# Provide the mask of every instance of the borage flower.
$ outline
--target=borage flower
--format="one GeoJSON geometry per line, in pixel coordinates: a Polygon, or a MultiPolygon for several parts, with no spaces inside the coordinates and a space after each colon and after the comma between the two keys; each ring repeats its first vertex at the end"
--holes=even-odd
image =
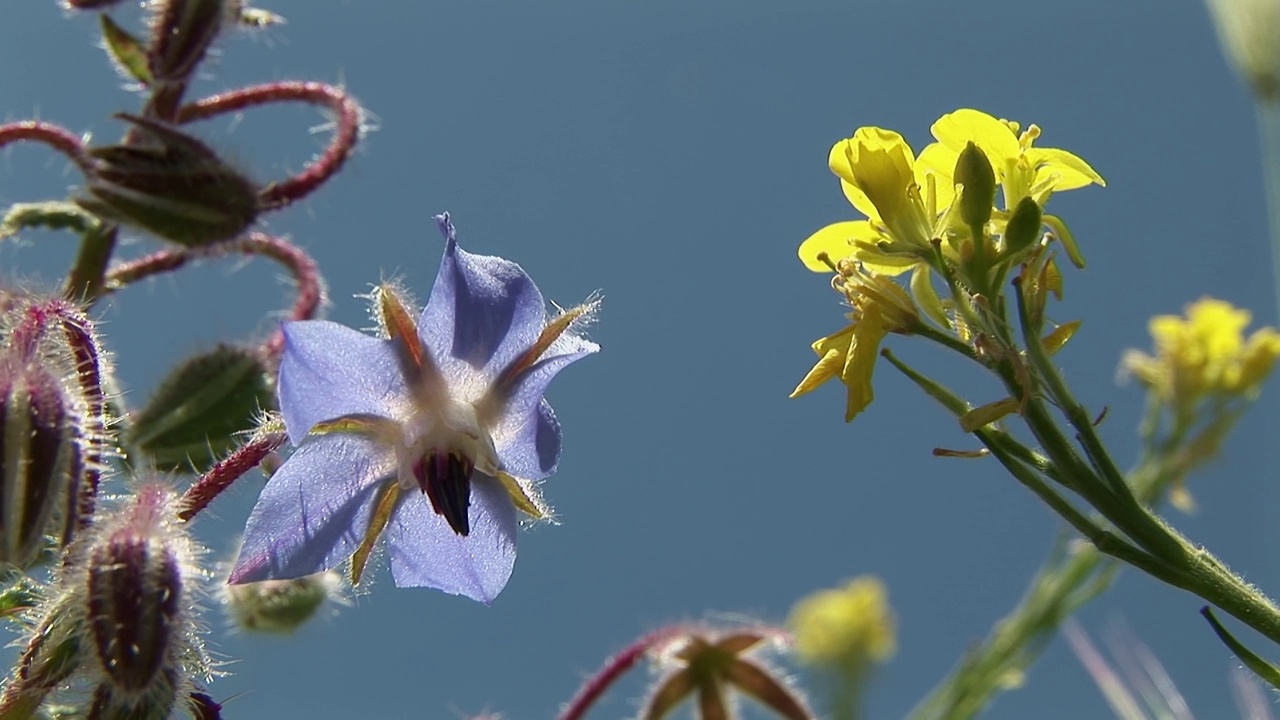
{"type": "Polygon", "coordinates": [[[371,337],[329,321],[287,322],[279,382],[279,402],[294,453],[268,481],[247,523],[244,542],[229,581],[234,583],[301,577],[349,562],[353,581],[358,581],[375,541],[385,533],[396,586],[427,586],[489,603],[505,586],[514,564],[518,509],[537,519],[548,515],[533,484],[554,472],[562,446],[559,424],[543,396],[553,377],[567,365],[599,349],[573,331],[597,306],[593,301],[548,319],[542,295],[521,267],[502,258],[473,255],[459,249],[447,214],[437,218],[448,244],[429,300],[417,322],[391,286],[380,286],[372,295],[384,338],[371,337]]]}

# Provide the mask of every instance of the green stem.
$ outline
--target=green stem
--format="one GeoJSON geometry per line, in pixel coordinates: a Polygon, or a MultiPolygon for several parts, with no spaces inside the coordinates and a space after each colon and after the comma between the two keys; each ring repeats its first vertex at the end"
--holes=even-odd
{"type": "Polygon", "coordinates": [[[1269,98],[1257,95],[1255,105],[1261,150],[1265,190],[1272,249],[1273,269],[1278,303],[1280,303],[1280,97],[1273,96],[1269,98]]]}
{"type": "Polygon", "coordinates": [[[104,292],[107,270],[115,248],[118,237],[118,226],[105,223],[102,227],[84,234],[76,258],[67,278],[64,293],[68,299],[77,302],[84,302],[90,305],[104,292]]]}

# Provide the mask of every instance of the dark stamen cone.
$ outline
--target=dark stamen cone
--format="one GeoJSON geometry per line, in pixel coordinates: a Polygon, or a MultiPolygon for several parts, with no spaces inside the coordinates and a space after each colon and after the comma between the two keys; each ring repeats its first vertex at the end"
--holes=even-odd
{"type": "Polygon", "coordinates": [[[475,464],[467,458],[453,453],[437,452],[429,455],[415,465],[414,472],[420,488],[429,500],[435,512],[443,517],[457,534],[466,537],[469,533],[469,513],[471,478],[475,464]]]}

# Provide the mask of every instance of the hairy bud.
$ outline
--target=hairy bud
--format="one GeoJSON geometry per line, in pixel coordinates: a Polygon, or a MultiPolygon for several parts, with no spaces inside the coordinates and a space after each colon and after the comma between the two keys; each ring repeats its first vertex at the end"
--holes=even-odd
{"type": "Polygon", "coordinates": [[[103,678],[95,693],[94,708],[101,713],[90,717],[162,718],[167,716],[191,676],[207,674],[206,662],[196,639],[193,613],[194,585],[200,574],[191,563],[191,546],[176,518],[176,496],[162,485],[142,485],[126,507],[105,519],[88,545],[84,560],[83,599],[90,644],[103,678]]]}
{"type": "Polygon", "coordinates": [[[76,515],[73,507],[84,470],[83,445],[75,404],[62,383],[44,366],[10,356],[0,360],[0,561],[26,569],[36,564],[46,546],[46,534],[61,538],[67,534],[66,524],[76,515]]]}
{"type": "Polygon", "coordinates": [[[86,187],[89,195],[74,198],[80,206],[106,220],[139,227],[160,237],[187,246],[203,246],[236,237],[250,226],[259,213],[258,189],[251,181],[225,163],[205,144],[167,124],[146,118],[119,115],[136,127],[133,137],[124,144],[94,148],[87,152],[92,161],[86,187]]]}
{"type": "Polygon", "coordinates": [[[227,600],[237,625],[247,630],[263,632],[286,633],[292,632],[312,618],[328,598],[335,597],[341,586],[341,577],[338,573],[331,571],[290,580],[275,580],[226,586],[227,600]]]}

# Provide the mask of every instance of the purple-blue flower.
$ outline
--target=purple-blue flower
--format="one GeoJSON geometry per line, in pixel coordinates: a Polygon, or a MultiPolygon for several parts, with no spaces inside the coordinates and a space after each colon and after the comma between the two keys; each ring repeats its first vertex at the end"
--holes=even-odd
{"type": "Polygon", "coordinates": [[[353,579],[358,579],[375,541],[384,535],[396,586],[427,586],[490,603],[505,586],[514,565],[518,509],[537,518],[546,515],[535,484],[555,471],[561,448],[560,424],[543,396],[551,380],[567,365],[598,350],[598,346],[573,332],[595,307],[589,303],[548,318],[542,295],[521,267],[507,260],[462,252],[447,214],[436,218],[448,242],[429,301],[416,322],[393,287],[384,285],[372,294],[383,337],[372,337],[329,321],[287,322],[279,380],[279,404],[294,453],[268,480],[248,521],[241,550],[229,580],[234,583],[301,577],[351,561],[353,579]]]}

